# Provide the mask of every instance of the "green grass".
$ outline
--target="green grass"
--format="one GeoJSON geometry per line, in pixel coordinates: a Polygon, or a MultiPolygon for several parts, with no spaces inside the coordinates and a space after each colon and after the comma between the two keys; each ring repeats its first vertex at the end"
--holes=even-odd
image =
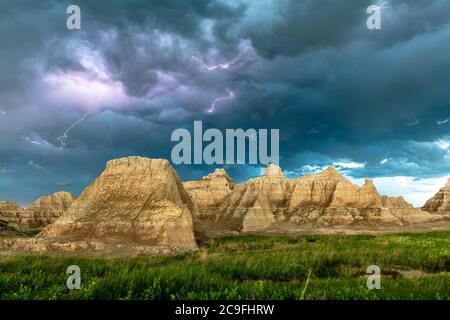
{"type": "Polygon", "coordinates": [[[450,299],[450,231],[411,234],[407,233],[376,236],[331,236],[321,235],[290,237],[286,236],[239,236],[214,239],[198,252],[174,256],[110,259],[58,256],[0,256],[0,299],[303,299],[450,299]],[[367,290],[365,271],[369,265],[378,265],[382,272],[380,290],[367,290]],[[67,267],[74,263],[81,268],[81,290],[68,290],[65,284],[68,276],[65,272],[67,267]],[[411,278],[402,278],[401,270],[419,270],[423,273],[411,278]],[[310,273],[310,281],[305,291],[305,284],[310,273]]]}

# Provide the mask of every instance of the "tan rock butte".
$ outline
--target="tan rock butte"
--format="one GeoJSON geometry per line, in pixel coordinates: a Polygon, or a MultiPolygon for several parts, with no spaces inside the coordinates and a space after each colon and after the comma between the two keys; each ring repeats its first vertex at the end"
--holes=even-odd
{"type": "Polygon", "coordinates": [[[192,203],[179,178],[167,160],[153,159],[138,157],[128,157],[109,161],[105,170],[82,193],[72,204],[67,212],[52,224],[48,226],[34,239],[27,241],[19,241],[11,247],[12,251],[44,252],[49,251],[98,253],[116,255],[125,255],[170,253],[198,249],[194,235],[192,217],[192,203]]]}

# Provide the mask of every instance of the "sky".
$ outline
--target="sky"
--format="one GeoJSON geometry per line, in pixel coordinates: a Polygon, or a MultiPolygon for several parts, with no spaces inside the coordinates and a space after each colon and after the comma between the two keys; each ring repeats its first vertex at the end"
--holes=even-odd
{"type": "MultiPolygon", "coordinates": [[[[280,165],[288,177],[297,177],[333,165],[355,183],[360,184],[366,176],[372,178],[381,194],[404,195],[407,200],[417,206],[421,205],[446,183],[450,170],[450,0],[394,0],[390,1],[360,0],[337,1],[327,0],[203,0],[181,1],[131,0],[65,1],[1,0],[0,6],[0,199],[14,200],[26,206],[40,196],[62,190],[79,194],[104,168],[107,160],[132,155],[169,159],[175,143],[170,140],[171,134],[177,128],[192,130],[194,120],[202,120],[204,128],[280,129],[280,165]],[[368,5],[382,5],[380,30],[369,30],[366,25],[368,5]],[[68,30],[66,9],[73,3],[81,8],[81,30],[68,30]]],[[[183,180],[198,179],[222,165],[173,165],[183,180]]],[[[228,174],[238,182],[260,174],[261,165],[225,165],[228,174]]]]}

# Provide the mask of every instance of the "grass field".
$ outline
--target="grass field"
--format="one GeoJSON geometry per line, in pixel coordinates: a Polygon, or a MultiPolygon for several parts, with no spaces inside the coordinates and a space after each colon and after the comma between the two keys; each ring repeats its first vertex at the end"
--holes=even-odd
{"type": "Polygon", "coordinates": [[[317,235],[293,237],[283,236],[237,236],[212,240],[198,252],[174,256],[107,259],[55,256],[0,256],[0,299],[7,299],[445,299],[450,300],[450,231],[441,232],[393,234],[377,236],[336,236],[317,235]],[[81,290],[67,290],[66,285],[66,268],[73,263],[81,268],[81,290]],[[369,290],[366,286],[366,270],[369,265],[378,265],[381,269],[381,290],[369,290]]]}

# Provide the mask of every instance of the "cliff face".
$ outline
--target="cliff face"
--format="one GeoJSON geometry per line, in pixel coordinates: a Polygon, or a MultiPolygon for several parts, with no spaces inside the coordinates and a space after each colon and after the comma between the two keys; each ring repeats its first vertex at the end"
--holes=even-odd
{"type": "Polygon", "coordinates": [[[28,225],[35,226],[45,226],[52,223],[62,215],[70,206],[74,202],[75,198],[71,193],[67,192],[58,192],[51,195],[42,197],[36,200],[27,210],[32,212],[32,219],[28,225]]]}
{"type": "Polygon", "coordinates": [[[0,229],[4,229],[9,228],[7,229],[21,230],[21,221],[25,214],[24,209],[14,201],[0,201],[0,229]]]}
{"type": "Polygon", "coordinates": [[[65,192],[58,192],[51,195],[42,197],[37,200],[29,207],[25,209],[16,203],[11,201],[0,201],[0,222],[7,227],[18,230],[23,230],[31,228],[43,227],[52,223],[64,213],[76,198],[71,193],[65,192]]]}
{"type": "Polygon", "coordinates": [[[422,209],[432,213],[437,213],[450,214],[450,178],[449,178],[445,186],[439,190],[435,196],[428,200],[422,209]]]}
{"type": "MultiPolygon", "coordinates": [[[[223,197],[210,211],[217,223],[237,231],[260,231],[277,224],[296,225],[310,223],[326,226],[331,225],[346,225],[361,222],[368,222],[385,223],[401,225],[405,223],[423,222],[438,220],[442,217],[431,215],[419,209],[415,209],[401,197],[391,197],[381,196],[370,179],[366,179],[362,187],[353,184],[348,180],[340,175],[338,171],[331,167],[316,175],[311,174],[295,179],[289,179],[282,175],[280,169],[272,165],[266,171],[265,175],[238,184],[223,197]]],[[[202,212],[207,212],[208,208],[202,202],[202,212]]],[[[193,197],[193,202],[197,203],[197,197],[193,197]]],[[[205,188],[204,193],[209,193],[205,188]]]]}
{"type": "Polygon", "coordinates": [[[214,218],[222,206],[225,200],[229,195],[236,184],[228,175],[224,169],[216,169],[214,172],[204,177],[198,181],[189,181],[183,183],[184,187],[193,201],[197,215],[202,218],[214,218]]]}
{"type": "Polygon", "coordinates": [[[193,231],[192,214],[192,204],[178,176],[166,160],[150,159],[138,157],[129,157],[109,161],[104,172],[89,186],[82,193],[72,204],[66,213],[52,224],[48,226],[39,234],[37,242],[25,243],[18,243],[14,249],[29,251],[97,251],[121,254],[139,254],[165,252],[176,252],[197,249],[193,231]]]}

